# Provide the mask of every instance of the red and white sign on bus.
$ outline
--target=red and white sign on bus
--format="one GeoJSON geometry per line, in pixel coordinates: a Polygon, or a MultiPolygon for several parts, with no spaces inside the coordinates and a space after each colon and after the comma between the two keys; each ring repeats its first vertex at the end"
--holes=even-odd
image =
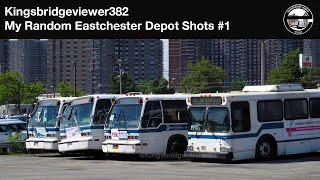
{"type": "Polygon", "coordinates": [[[301,69],[304,68],[311,68],[313,66],[312,63],[312,56],[308,56],[301,54],[299,54],[299,64],[301,69]]]}

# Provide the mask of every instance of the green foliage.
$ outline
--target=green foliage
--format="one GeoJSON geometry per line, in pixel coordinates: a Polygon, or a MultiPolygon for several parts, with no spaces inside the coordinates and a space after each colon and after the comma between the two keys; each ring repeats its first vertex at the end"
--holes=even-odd
{"type": "Polygon", "coordinates": [[[150,93],[157,94],[173,94],[175,92],[174,89],[170,88],[168,88],[168,81],[166,79],[162,78],[163,79],[159,79],[147,81],[145,80],[141,81],[139,85],[137,85],[138,91],[143,92],[145,94],[152,94],[150,93]]]}
{"type": "Polygon", "coordinates": [[[27,104],[31,104],[37,102],[37,96],[38,96],[43,92],[45,91],[45,88],[44,88],[42,83],[40,82],[36,82],[38,83],[30,83],[25,86],[26,92],[25,90],[24,96],[22,102],[23,103],[27,104]]]}
{"type": "Polygon", "coordinates": [[[301,84],[305,87],[303,88],[317,88],[317,84],[319,81],[320,68],[316,68],[316,67],[314,68],[308,68],[308,69],[306,68],[302,70],[302,77],[300,79],[301,84]]]}
{"type": "Polygon", "coordinates": [[[299,53],[300,53],[299,49],[295,49],[297,50],[293,50],[286,54],[284,56],[281,63],[278,68],[271,70],[268,80],[268,84],[272,84],[291,83],[298,83],[302,84],[305,88],[315,88],[317,87],[317,83],[319,79],[320,68],[305,68],[301,70],[298,63],[299,61],[299,53]]]}
{"type": "Polygon", "coordinates": [[[271,70],[268,80],[268,84],[272,84],[291,83],[300,83],[300,77],[302,77],[302,74],[298,63],[299,59],[299,53],[300,53],[299,49],[295,49],[297,50],[293,50],[286,54],[284,56],[281,63],[278,67],[278,68],[271,70]]]}
{"type": "MultiPolygon", "coordinates": [[[[122,92],[123,94],[129,92],[136,91],[134,84],[134,82],[133,78],[130,74],[126,73],[123,73],[122,76],[121,81],[122,79],[122,92]]],[[[120,84],[119,73],[112,73],[111,76],[110,81],[109,92],[115,94],[119,94],[120,92],[120,84]]]]}
{"type": "Polygon", "coordinates": [[[76,90],[76,96],[79,97],[86,95],[85,94],[85,92],[80,90],[76,90]]]}
{"type": "Polygon", "coordinates": [[[230,84],[230,90],[233,91],[239,91],[243,89],[244,87],[245,85],[246,87],[246,82],[241,79],[241,78],[238,77],[234,79],[230,84]]]}
{"type": "Polygon", "coordinates": [[[214,92],[221,89],[222,85],[221,82],[227,75],[227,74],[222,68],[211,63],[206,59],[202,57],[202,58],[198,60],[198,62],[194,64],[190,63],[187,66],[188,75],[182,79],[181,83],[183,86],[183,90],[184,92],[193,93],[210,92],[214,92]]]}
{"type": "Polygon", "coordinates": [[[64,97],[74,96],[74,90],[70,84],[67,84],[62,81],[58,83],[56,87],[57,92],[60,93],[61,96],[64,97]]]}
{"type": "Polygon", "coordinates": [[[13,155],[19,153],[25,153],[26,151],[25,144],[22,140],[22,134],[19,132],[13,132],[9,133],[8,137],[8,141],[12,143],[12,147],[10,147],[9,155],[13,155]]]}
{"type": "MultiPolygon", "coordinates": [[[[74,88],[69,84],[67,84],[62,81],[58,83],[56,89],[59,94],[63,97],[68,97],[72,96],[73,98],[74,94],[74,88]]],[[[80,90],[76,90],[76,97],[84,96],[85,94],[85,92],[80,90]]]]}
{"type": "Polygon", "coordinates": [[[22,74],[16,71],[8,71],[4,73],[0,73],[0,104],[15,104],[19,106],[22,102],[25,103],[32,103],[37,101],[37,97],[43,92],[43,84],[39,82],[37,83],[32,83],[26,84],[22,82],[22,74]]]}
{"type": "Polygon", "coordinates": [[[25,85],[22,81],[22,74],[16,71],[8,71],[4,73],[1,73],[0,76],[0,103],[3,104],[21,104],[24,93],[25,85]]]}

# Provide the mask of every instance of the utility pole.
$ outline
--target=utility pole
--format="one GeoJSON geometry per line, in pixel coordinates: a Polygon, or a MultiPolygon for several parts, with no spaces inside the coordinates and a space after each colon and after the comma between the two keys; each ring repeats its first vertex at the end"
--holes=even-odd
{"type": "Polygon", "coordinates": [[[76,63],[77,62],[73,61],[74,69],[74,97],[76,97],[76,86],[77,88],[76,83],[76,63]]]}
{"type": "Polygon", "coordinates": [[[261,85],[265,85],[265,71],[266,55],[265,41],[263,38],[261,41],[261,85]]]}
{"type": "Polygon", "coordinates": [[[122,94],[122,59],[118,59],[117,62],[118,62],[119,70],[119,74],[120,88],[120,94],[122,94]]]}
{"type": "Polygon", "coordinates": [[[55,86],[53,85],[50,87],[53,88],[53,98],[55,98],[55,86]]]}
{"type": "Polygon", "coordinates": [[[95,93],[94,92],[93,85],[93,68],[88,70],[90,71],[88,72],[91,72],[91,94],[95,93]]]}

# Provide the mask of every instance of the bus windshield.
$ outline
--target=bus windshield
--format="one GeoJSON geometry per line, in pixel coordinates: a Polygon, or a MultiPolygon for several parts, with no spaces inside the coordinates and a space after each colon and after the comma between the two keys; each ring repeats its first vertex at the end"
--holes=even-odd
{"type": "Polygon", "coordinates": [[[59,108],[59,106],[38,106],[37,109],[34,114],[33,113],[30,119],[29,127],[55,127],[56,125],[56,119],[58,114],[59,108]]]}
{"type": "Polygon", "coordinates": [[[138,128],[141,114],[142,106],[141,104],[117,104],[119,105],[114,105],[107,119],[106,124],[106,128],[138,128]]]}
{"type": "Polygon", "coordinates": [[[210,107],[212,108],[208,108],[207,115],[206,130],[209,132],[228,132],[230,129],[230,121],[228,108],[224,107],[210,107]]]}
{"type": "Polygon", "coordinates": [[[188,109],[188,110],[191,115],[191,124],[190,131],[193,132],[204,132],[205,116],[206,108],[204,107],[192,107],[188,109]]]}
{"type": "Polygon", "coordinates": [[[91,123],[91,117],[92,113],[93,103],[85,103],[87,104],[82,104],[70,106],[68,106],[63,115],[61,123],[61,129],[71,127],[83,126],[92,124],[91,123]]]}
{"type": "Polygon", "coordinates": [[[191,132],[205,132],[203,131],[212,132],[229,132],[230,128],[230,123],[229,112],[228,108],[224,107],[209,107],[206,112],[206,107],[190,107],[188,111],[191,115],[192,119],[191,122],[191,126],[189,130],[191,132]]]}

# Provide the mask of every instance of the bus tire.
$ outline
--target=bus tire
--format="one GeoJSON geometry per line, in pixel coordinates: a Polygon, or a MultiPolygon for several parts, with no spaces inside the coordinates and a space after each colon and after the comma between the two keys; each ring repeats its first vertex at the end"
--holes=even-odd
{"type": "Polygon", "coordinates": [[[168,140],[168,141],[166,153],[169,154],[183,154],[186,149],[187,145],[185,141],[185,140],[180,137],[173,137],[168,140]]]}
{"type": "Polygon", "coordinates": [[[276,142],[272,136],[261,136],[257,142],[256,147],[256,159],[261,160],[270,160],[275,157],[277,153],[276,142]]]}

